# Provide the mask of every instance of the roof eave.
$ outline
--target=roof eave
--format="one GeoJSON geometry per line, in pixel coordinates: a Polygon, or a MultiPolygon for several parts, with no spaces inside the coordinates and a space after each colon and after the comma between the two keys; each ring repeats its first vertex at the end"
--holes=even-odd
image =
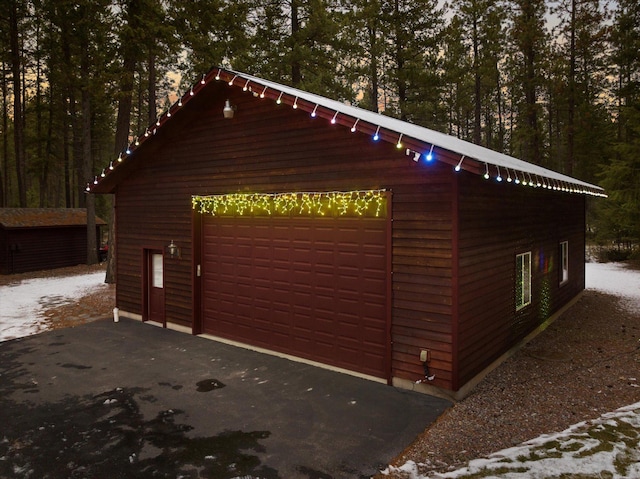
{"type": "Polygon", "coordinates": [[[86,191],[90,193],[114,193],[119,175],[114,175],[121,164],[126,162],[142,144],[152,139],[170,118],[212,81],[223,81],[257,97],[274,100],[278,105],[284,104],[308,113],[313,117],[325,118],[332,124],[341,125],[351,130],[370,135],[373,141],[382,141],[394,144],[415,160],[432,161],[432,157],[453,167],[455,171],[463,170],[482,175],[484,179],[564,192],[606,197],[604,189],[600,187],[488,149],[442,133],[300,90],[239,72],[216,67],[209,71],[139,136],[113,161],[87,184],[86,191]]]}

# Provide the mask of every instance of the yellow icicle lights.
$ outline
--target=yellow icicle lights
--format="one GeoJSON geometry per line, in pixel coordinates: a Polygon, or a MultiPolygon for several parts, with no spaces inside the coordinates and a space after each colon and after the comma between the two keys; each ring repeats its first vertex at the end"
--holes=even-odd
{"type": "Polygon", "coordinates": [[[219,195],[197,196],[192,196],[192,206],[194,210],[202,214],[209,214],[215,216],[337,216],[364,217],[384,217],[386,213],[386,196],[384,190],[361,190],[346,192],[300,192],[269,194],[251,193],[235,193],[219,195]]]}

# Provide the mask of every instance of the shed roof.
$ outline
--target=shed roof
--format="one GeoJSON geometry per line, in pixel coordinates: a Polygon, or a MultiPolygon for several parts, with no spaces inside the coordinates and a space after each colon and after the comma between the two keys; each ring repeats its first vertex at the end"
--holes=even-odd
{"type": "MultiPolygon", "coordinates": [[[[0,226],[7,228],[30,228],[45,227],[68,226],[86,226],[87,222],[87,218],[86,209],[82,208],[0,208],[0,226]]],[[[96,225],[106,225],[105,221],[96,216],[96,225]]]]}
{"type": "Polygon", "coordinates": [[[325,118],[331,123],[350,128],[352,132],[359,132],[371,135],[373,141],[383,141],[393,143],[416,161],[441,161],[451,164],[456,171],[466,170],[496,181],[567,192],[600,196],[606,196],[603,188],[554,171],[433,130],[311,93],[236,71],[220,68],[213,68],[174,104],[115,160],[87,185],[87,192],[92,192],[104,177],[128,156],[135,154],[135,150],[144,142],[153,139],[158,129],[162,128],[183,105],[194,98],[210,81],[224,81],[257,97],[275,100],[276,104],[285,104],[302,111],[307,111],[313,117],[325,118]]]}

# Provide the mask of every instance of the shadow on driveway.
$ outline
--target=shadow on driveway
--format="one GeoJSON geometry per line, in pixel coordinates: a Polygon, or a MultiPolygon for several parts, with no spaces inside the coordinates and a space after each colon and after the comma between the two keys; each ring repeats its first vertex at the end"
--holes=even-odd
{"type": "Polygon", "coordinates": [[[317,479],[370,477],[397,455],[451,404],[445,400],[401,390],[370,381],[124,319],[117,323],[101,320],[73,328],[48,332],[0,344],[0,478],[214,478],[317,479]]]}

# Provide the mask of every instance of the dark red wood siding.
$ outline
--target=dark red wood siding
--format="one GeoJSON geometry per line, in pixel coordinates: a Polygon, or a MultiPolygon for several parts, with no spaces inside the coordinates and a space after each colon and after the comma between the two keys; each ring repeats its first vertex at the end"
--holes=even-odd
{"type": "Polygon", "coordinates": [[[172,127],[159,130],[154,146],[146,143],[129,159],[128,177],[117,185],[117,304],[122,310],[141,314],[142,249],[166,247],[172,239],[182,248],[182,258],[165,260],[166,313],[168,322],[193,327],[194,293],[191,195],[221,194],[235,192],[347,191],[365,189],[387,189],[392,191],[392,269],[393,273],[392,332],[392,376],[418,380],[423,374],[418,352],[424,347],[432,351],[432,368],[436,373],[436,385],[450,389],[452,374],[451,312],[452,308],[452,167],[439,163],[416,163],[393,145],[373,142],[368,135],[350,132],[347,128],[331,125],[326,120],[310,118],[308,114],[230,89],[225,83],[212,83],[198,95],[198,102],[190,102],[171,119],[172,127]],[[237,108],[234,120],[223,120],[221,111],[227,97],[237,108]]]}
{"type": "Polygon", "coordinates": [[[456,355],[459,376],[453,383],[457,390],[548,318],[584,288],[584,257],[585,199],[583,195],[561,193],[534,187],[485,181],[472,174],[461,173],[459,177],[459,278],[458,290],[459,306],[458,337],[456,355]],[[532,304],[516,312],[515,299],[515,270],[516,254],[532,252],[532,304]],[[560,244],[563,240],[569,243],[569,281],[561,285],[560,244]]]}
{"type": "Polygon", "coordinates": [[[57,227],[6,229],[0,228],[0,273],[7,274],[26,272],[86,264],[87,260],[87,243],[86,226],[65,226],[57,227]]]}
{"type": "Polygon", "coordinates": [[[584,288],[584,197],[491,181],[466,172],[455,173],[449,164],[416,162],[392,144],[373,142],[370,136],[311,117],[306,113],[233,89],[223,82],[213,82],[171,118],[171,123],[157,132],[155,140],[144,144],[106,179],[117,186],[117,306],[126,311],[142,314],[143,250],[165,248],[172,239],[183,251],[180,259],[165,258],[166,321],[199,330],[201,279],[194,274],[196,261],[201,261],[199,240],[201,224],[191,209],[191,196],[247,192],[347,191],[384,188],[392,192],[391,251],[392,255],[391,358],[392,376],[414,381],[424,376],[418,353],[423,349],[431,350],[430,371],[437,376],[432,385],[457,390],[584,288]],[[515,254],[532,251],[534,269],[533,304],[516,313],[514,294],[515,254]],[[570,241],[570,282],[559,286],[559,242],[570,241]],[[227,97],[237,108],[234,120],[223,120],[222,109],[227,97]]]}
{"type": "Polygon", "coordinates": [[[203,332],[386,379],[388,374],[387,359],[388,329],[387,306],[387,282],[390,278],[387,269],[387,218],[335,217],[213,217],[204,217],[202,274],[203,282],[203,332]]]}

